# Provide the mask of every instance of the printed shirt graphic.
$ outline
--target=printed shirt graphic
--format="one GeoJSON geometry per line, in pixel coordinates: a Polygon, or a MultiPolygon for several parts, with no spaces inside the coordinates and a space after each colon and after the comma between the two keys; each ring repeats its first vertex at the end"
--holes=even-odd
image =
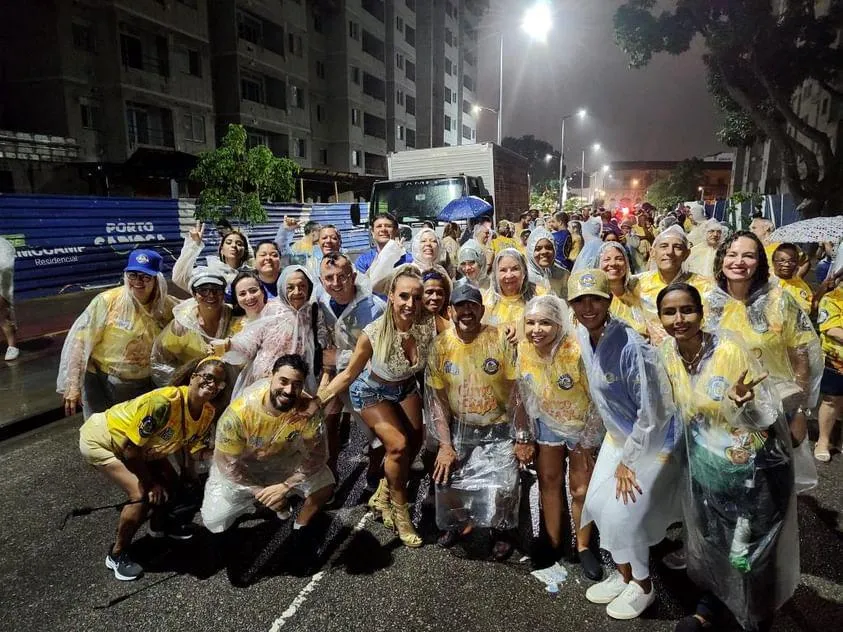
{"type": "Polygon", "coordinates": [[[826,367],[843,375],[843,345],[827,335],[828,331],[834,328],[843,328],[843,285],[823,296],[819,303],[818,315],[817,320],[823,351],[825,355],[825,363],[826,367]]]}
{"type": "Polygon", "coordinates": [[[186,445],[192,454],[210,446],[211,428],[215,410],[211,403],[206,403],[199,418],[194,420],[185,404],[188,396],[188,386],[159,388],[132,400],[118,404],[107,410],[105,414],[110,434],[117,450],[127,439],[137,446],[143,446],[146,460],[160,459],[175,453],[186,445]]]}
{"type": "Polygon", "coordinates": [[[508,345],[501,330],[488,325],[470,345],[460,340],[454,329],[447,330],[436,338],[429,358],[426,387],[445,391],[452,417],[463,423],[483,426],[509,422],[507,411],[511,390],[516,374],[513,349],[508,345]]]}
{"type": "Polygon", "coordinates": [[[784,290],[788,292],[795,300],[799,306],[806,314],[810,314],[813,297],[813,293],[809,285],[801,278],[795,276],[790,279],[778,279],[784,290]]]}

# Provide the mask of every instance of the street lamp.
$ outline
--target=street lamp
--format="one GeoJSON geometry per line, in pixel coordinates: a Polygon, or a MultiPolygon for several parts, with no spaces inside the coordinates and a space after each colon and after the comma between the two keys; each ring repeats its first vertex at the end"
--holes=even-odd
{"type": "Polygon", "coordinates": [[[548,153],[547,153],[544,159],[547,164],[553,157],[552,154],[548,153]]]}
{"type": "MultiPolygon", "coordinates": [[[[548,0],[539,0],[526,11],[522,19],[521,27],[534,41],[546,42],[548,34],[552,28],[552,11],[548,0]]],[[[502,139],[503,86],[504,82],[504,33],[501,29],[500,39],[499,84],[499,100],[497,112],[497,142],[500,146],[502,139]]]]}
{"type": "Polygon", "coordinates": [[[581,119],[583,119],[587,116],[587,112],[585,108],[581,108],[575,113],[569,114],[562,117],[561,144],[560,153],[559,176],[559,184],[560,198],[559,202],[560,210],[563,208],[565,200],[567,196],[567,182],[564,178],[565,133],[565,121],[570,118],[576,116],[581,119]]]}
{"type": "Polygon", "coordinates": [[[700,193],[700,199],[703,203],[704,201],[704,188],[701,186],[697,188],[700,193]]]}
{"type": "MultiPolygon", "coordinates": [[[[584,148],[582,151],[581,178],[581,194],[584,190],[585,162],[586,155],[586,151],[584,148]]],[[[592,148],[595,152],[600,151],[601,147],[600,143],[593,143],[592,148]]]]}

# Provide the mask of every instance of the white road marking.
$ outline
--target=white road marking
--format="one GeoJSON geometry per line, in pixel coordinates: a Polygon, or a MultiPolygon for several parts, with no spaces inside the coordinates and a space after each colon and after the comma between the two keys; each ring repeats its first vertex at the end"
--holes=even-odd
{"type": "MultiPolygon", "coordinates": [[[[306,601],[309,595],[316,587],[327,573],[327,571],[323,570],[313,575],[308,584],[301,590],[288,607],[273,623],[269,632],[277,632],[295,615],[298,610],[306,601]]],[[[330,558],[326,564],[328,568],[335,560],[339,558],[349,545],[353,537],[363,529],[366,522],[374,515],[368,511],[352,529],[349,534],[339,547],[330,558]]]]}

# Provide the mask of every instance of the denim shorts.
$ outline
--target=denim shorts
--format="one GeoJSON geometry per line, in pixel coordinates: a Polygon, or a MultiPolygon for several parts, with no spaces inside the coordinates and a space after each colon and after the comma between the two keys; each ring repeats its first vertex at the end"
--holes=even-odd
{"type": "Polygon", "coordinates": [[[418,391],[417,381],[412,378],[396,384],[383,384],[371,378],[367,369],[349,386],[349,394],[352,405],[355,410],[359,411],[385,401],[400,403],[418,391]]]}

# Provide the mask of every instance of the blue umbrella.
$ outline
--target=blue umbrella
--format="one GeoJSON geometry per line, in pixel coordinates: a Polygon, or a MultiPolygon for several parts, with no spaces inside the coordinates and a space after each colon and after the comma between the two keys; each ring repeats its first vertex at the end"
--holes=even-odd
{"type": "Polygon", "coordinates": [[[491,212],[493,206],[481,198],[474,196],[464,196],[455,199],[448,203],[438,215],[438,219],[442,221],[455,221],[459,220],[472,219],[491,212]]]}

